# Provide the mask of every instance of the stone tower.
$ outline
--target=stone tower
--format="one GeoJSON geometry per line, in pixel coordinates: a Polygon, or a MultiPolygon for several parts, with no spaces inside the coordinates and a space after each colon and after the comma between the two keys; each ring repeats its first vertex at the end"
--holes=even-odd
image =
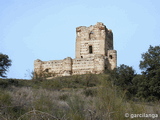
{"type": "Polygon", "coordinates": [[[113,34],[111,30],[107,29],[105,25],[103,23],[99,22],[97,24],[92,26],[92,25],[88,27],[84,26],[77,27],[76,30],[76,58],[74,59],[68,57],[62,60],[40,61],[39,59],[34,61],[34,70],[37,76],[38,75],[42,74],[52,75],[49,77],[58,76],[67,76],[81,74],[86,74],[90,73],[97,74],[102,73],[107,69],[112,69],[116,68],[117,64],[117,54],[116,50],[113,50],[113,34]]]}
{"type": "Polygon", "coordinates": [[[101,55],[105,57],[105,68],[114,69],[117,65],[117,55],[116,50],[113,50],[113,34],[111,30],[106,28],[106,27],[103,23],[99,22],[97,24],[93,26],[91,25],[90,27],[82,26],[76,28],[76,58],[83,58],[94,57],[96,55],[101,55]]]}

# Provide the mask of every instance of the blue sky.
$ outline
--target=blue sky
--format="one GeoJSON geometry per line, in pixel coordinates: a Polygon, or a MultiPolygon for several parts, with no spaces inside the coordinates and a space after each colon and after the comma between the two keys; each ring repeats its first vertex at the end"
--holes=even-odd
{"type": "Polygon", "coordinates": [[[29,72],[26,71],[32,71],[34,66],[33,67],[34,60],[39,59],[44,61],[65,59],[63,58],[70,57],[75,58],[75,51],[76,27],[81,26],[87,26],[94,25],[98,22],[103,22],[107,28],[112,29],[114,36],[114,49],[117,50],[118,56],[118,65],[125,64],[131,66],[135,69],[137,73],[140,73],[139,66],[139,62],[141,59],[141,54],[147,51],[150,45],[155,46],[160,44],[160,22],[160,1],[158,0],[0,0],[0,52],[9,56],[12,61],[12,65],[9,70],[8,75],[7,73],[8,78],[21,78],[25,79],[29,78],[29,72]]]}

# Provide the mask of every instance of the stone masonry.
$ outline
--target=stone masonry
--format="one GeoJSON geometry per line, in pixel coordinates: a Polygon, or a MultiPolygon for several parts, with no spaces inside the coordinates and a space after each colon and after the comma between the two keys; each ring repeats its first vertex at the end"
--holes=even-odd
{"type": "Polygon", "coordinates": [[[106,27],[103,23],[99,22],[97,24],[92,26],[92,25],[88,27],[84,26],[77,27],[76,30],[76,58],[74,59],[68,57],[62,60],[60,60],[42,61],[38,59],[34,61],[34,72],[38,75],[42,74],[40,73],[50,74],[50,77],[57,76],[63,76],[78,75],[91,73],[94,74],[104,73],[105,69],[112,69],[116,68],[117,64],[117,54],[116,50],[113,50],[113,34],[111,30],[106,28],[106,27]]]}

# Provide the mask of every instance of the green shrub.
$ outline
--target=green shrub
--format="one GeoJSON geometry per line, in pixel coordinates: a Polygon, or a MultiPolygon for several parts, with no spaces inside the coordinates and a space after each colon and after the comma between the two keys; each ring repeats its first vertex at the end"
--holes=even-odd
{"type": "Polygon", "coordinates": [[[17,118],[21,115],[25,113],[25,111],[23,107],[21,106],[17,106],[13,104],[12,103],[12,99],[10,95],[10,94],[5,91],[1,91],[0,94],[0,101],[1,113],[3,114],[1,114],[3,118],[8,118],[8,120],[16,120],[16,118],[17,118]]]}
{"type": "Polygon", "coordinates": [[[68,106],[69,104],[70,109],[67,114],[67,117],[71,120],[84,120],[85,118],[85,114],[84,109],[85,101],[81,99],[84,99],[79,97],[81,96],[75,95],[71,97],[67,100],[68,106]]]}
{"type": "Polygon", "coordinates": [[[11,98],[10,94],[5,91],[0,90],[0,106],[3,107],[5,106],[6,107],[11,105],[11,98]]]}
{"type": "Polygon", "coordinates": [[[59,100],[63,100],[64,101],[68,99],[66,98],[70,97],[66,94],[63,94],[59,96],[59,100]]]}
{"type": "Polygon", "coordinates": [[[83,91],[83,92],[86,97],[91,96],[92,97],[97,95],[97,89],[89,88],[88,88],[83,91]]]}
{"type": "Polygon", "coordinates": [[[1,80],[0,81],[0,88],[3,88],[1,89],[6,88],[8,87],[8,85],[7,81],[1,80]]]}
{"type": "Polygon", "coordinates": [[[12,79],[8,79],[8,84],[11,85],[18,86],[19,84],[17,80],[12,79]]]}
{"type": "Polygon", "coordinates": [[[34,107],[37,111],[38,110],[42,111],[47,112],[52,110],[53,104],[51,100],[47,97],[45,95],[41,95],[40,98],[34,101],[34,107]]]}

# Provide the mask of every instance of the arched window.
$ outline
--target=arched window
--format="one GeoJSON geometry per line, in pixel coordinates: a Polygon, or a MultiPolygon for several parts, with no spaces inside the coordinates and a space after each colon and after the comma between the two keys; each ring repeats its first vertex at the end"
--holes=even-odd
{"type": "Polygon", "coordinates": [[[49,72],[49,69],[45,69],[45,72],[49,72]]]}

